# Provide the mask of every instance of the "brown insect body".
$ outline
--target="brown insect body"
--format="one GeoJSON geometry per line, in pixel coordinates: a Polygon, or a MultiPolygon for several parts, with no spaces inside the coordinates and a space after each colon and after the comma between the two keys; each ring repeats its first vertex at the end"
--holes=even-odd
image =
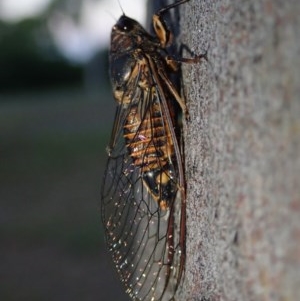
{"type": "MultiPolygon", "coordinates": [[[[161,209],[165,210],[174,197],[178,188],[177,180],[174,181],[175,172],[168,163],[175,158],[174,140],[179,139],[171,133],[170,126],[176,126],[174,119],[176,115],[174,102],[174,98],[166,88],[159,78],[159,72],[165,72],[170,69],[160,51],[162,48],[160,40],[151,36],[142,28],[140,24],[124,15],[123,14],[112,30],[111,65],[111,71],[115,98],[119,104],[126,107],[130,104],[129,113],[124,123],[124,135],[127,147],[134,161],[134,165],[140,167],[143,174],[144,183],[148,186],[150,192],[159,203],[161,209]],[[157,90],[157,85],[161,85],[161,92],[164,96],[164,100],[167,105],[168,114],[164,113],[161,103],[161,97],[157,90]],[[157,71],[157,79],[153,73],[153,65],[157,71]],[[131,89],[130,85],[134,85],[136,89],[131,89]],[[144,106],[145,103],[149,105],[146,109],[144,106]],[[138,95],[132,95],[132,93],[138,93],[138,95]],[[135,99],[137,103],[132,102],[135,99]]],[[[155,26],[161,34],[164,33],[160,25],[155,26]]],[[[160,24],[156,18],[154,24],[160,24]]],[[[166,35],[171,36],[168,34],[164,34],[164,40],[166,35]]]]}
{"type": "Polygon", "coordinates": [[[102,201],[102,217],[109,249],[122,281],[133,300],[153,301],[157,300],[164,301],[173,299],[184,269],[185,251],[185,194],[183,166],[180,143],[181,130],[177,122],[179,107],[185,114],[186,108],[177,88],[170,79],[170,73],[176,71],[177,62],[167,55],[166,46],[170,43],[171,35],[160,16],[171,8],[188,1],[182,0],[159,11],[152,19],[157,37],[150,36],[138,22],[123,15],[112,29],[110,57],[110,71],[114,97],[118,103],[112,137],[109,147],[109,157],[101,193],[102,201]]]}
{"type": "Polygon", "coordinates": [[[178,188],[176,179],[174,182],[175,171],[171,169],[168,163],[170,160],[174,159],[174,145],[171,137],[170,130],[165,120],[159,103],[155,101],[147,111],[146,116],[141,117],[138,111],[138,106],[132,106],[124,127],[124,135],[127,146],[135,166],[140,167],[143,174],[143,179],[153,196],[159,203],[160,209],[166,210],[178,188]]]}

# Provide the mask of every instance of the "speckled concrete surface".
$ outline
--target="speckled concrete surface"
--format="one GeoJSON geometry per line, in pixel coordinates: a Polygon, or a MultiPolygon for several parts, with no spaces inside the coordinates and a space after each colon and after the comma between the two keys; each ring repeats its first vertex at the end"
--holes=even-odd
{"type": "Polygon", "coordinates": [[[187,201],[187,254],[185,279],[178,300],[226,300],[231,301],[300,300],[300,135],[300,62],[299,58],[300,50],[300,1],[204,1],[192,0],[180,7],[181,42],[187,45],[197,54],[208,49],[209,63],[183,66],[184,85],[191,121],[185,124],[185,147],[188,196],[187,201]]]}

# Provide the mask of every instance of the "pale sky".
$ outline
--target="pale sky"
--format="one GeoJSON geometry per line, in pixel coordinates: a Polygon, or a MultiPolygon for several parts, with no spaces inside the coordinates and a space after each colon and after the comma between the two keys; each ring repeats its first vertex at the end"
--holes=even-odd
{"type": "Polygon", "coordinates": [[[0,3],[0,17],[5,20],[12,20],[12,21],[21,19],[23,18],[32,16],[41,12],[51,1],[52,0],[1,0],[0,3]]]}
{"type": "MultiPolygon", "coordinates": [[[[49,23],[49,28],[57,45],[66,56],[74,60],[83,61],[87,59],[98,49],[107,46],[109,42],[110,32],[113,25],[122,13],[120,6],[121,5],[126,15],[131,17],[144,24],[146,12],[146,0],[103,0],[99,1],[91,0],[86,0],[83,4],[83,8],[81,12],[79,25],[74,23],[72,19],[62,13],[55,15],[49,23]]],[[[33,16],[43,11],[52,0],[0,0],[0,18],[9,21],[17,21],[27,17],[33,16]]]]}

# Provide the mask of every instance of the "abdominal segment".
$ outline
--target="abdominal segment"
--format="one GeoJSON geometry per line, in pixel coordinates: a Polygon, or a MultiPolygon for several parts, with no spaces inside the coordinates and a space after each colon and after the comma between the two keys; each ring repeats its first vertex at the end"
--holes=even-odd
{"type": "Polygon", "coordinates": [[[154,199],[158,202],[159,206],[163,211],[169,208],[170,204],[177,192],[177,185],[175,172],[172,160],[174,157],[174,145],[171,137],[170,130],[164,119],[159,103],[154,101],[150,108],[144,116],[141,116],[139,106],[135,105],[131,107],[124,128],[124,134],[126,145],[135,166],[140,168],[141,175],[144,183],[154,199]]]}

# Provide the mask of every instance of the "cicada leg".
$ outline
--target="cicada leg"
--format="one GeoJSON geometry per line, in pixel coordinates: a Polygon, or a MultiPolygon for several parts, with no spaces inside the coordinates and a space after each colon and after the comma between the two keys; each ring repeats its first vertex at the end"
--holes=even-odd
{"type": "Polygon", "coordinates": [[[154,14],[152,19],[153,23],[154,30],[160,42],[160,44],[162,48],[166,48],[172,41],[172,35],[170,31],[167,27],[165,22],[162,17],[163,14],[170,9],[178,6],[184,3],[190,1],[188,0],[182,0],[177,2],[176,2],[165,7],[161,9],[155,14],[154,14]]]}

